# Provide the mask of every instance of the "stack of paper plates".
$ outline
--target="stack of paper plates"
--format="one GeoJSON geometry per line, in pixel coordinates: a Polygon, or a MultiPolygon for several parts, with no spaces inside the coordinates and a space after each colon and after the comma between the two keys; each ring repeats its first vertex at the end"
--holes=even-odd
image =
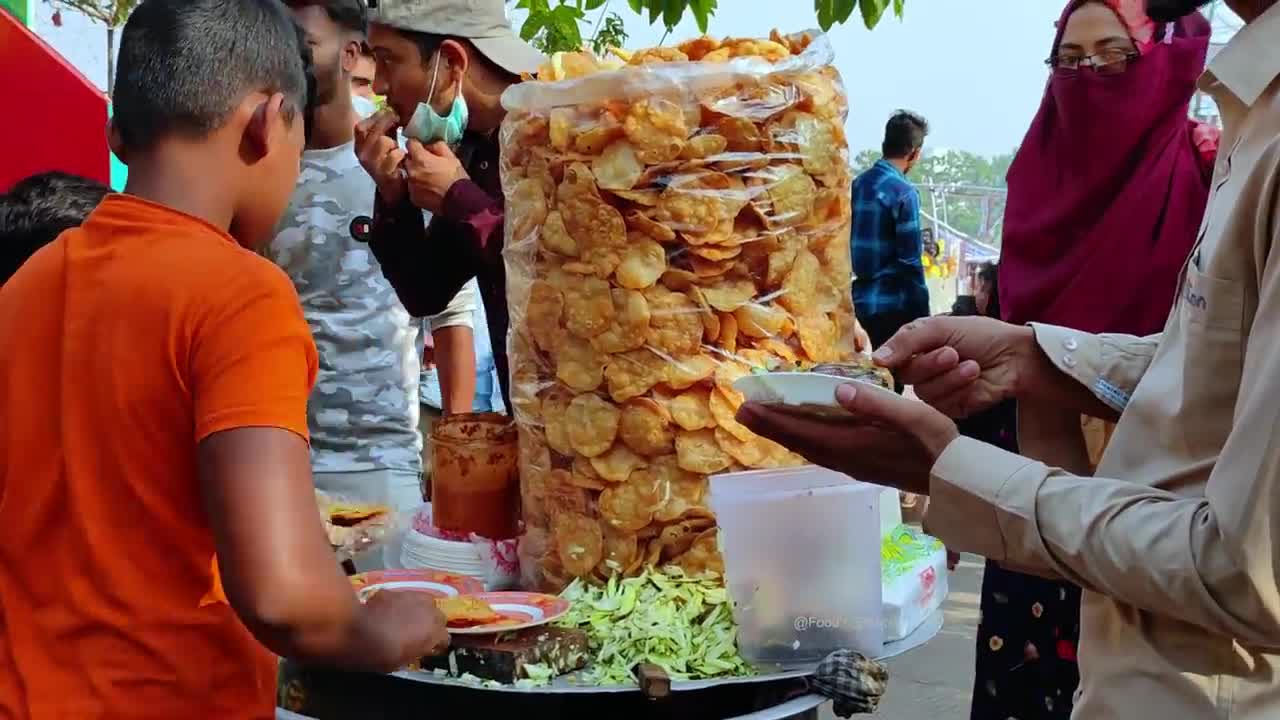
{"type": "Polygon", "coordinates": [[[476,578],[482,581],[487,579],[488,567],[481,557],[481,547],[469,541],[453,541],[430,536],[411,528],[405,534],[402,552],[402,563],[406,569],[429,568],[476,578]]]}

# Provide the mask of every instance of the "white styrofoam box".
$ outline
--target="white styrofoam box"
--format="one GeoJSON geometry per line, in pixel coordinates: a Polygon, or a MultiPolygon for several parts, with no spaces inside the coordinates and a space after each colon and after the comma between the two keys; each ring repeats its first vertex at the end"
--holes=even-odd
{"type": "Polygon", "coordinates": [[[940,548],[931,554],[921,558],[900,576],[883,584],[882,594],[883,604],[884,640],[890,642],[905,638],[914,631],[941,606],[948,593],[948,577],[945,548],[940,548]]]}

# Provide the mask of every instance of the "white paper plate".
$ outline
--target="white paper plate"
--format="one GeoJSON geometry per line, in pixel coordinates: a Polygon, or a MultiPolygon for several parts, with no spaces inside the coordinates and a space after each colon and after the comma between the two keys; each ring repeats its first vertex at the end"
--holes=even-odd
{"type": "Polygon", "coordinates": [[[847,411],[835,400],[835,391],[840,385],[859,381],[859,391],[869,388],[874,392],[889,392],[872,383],[839,376],[805,372],[776,372],[744,376],[735,381],[733,387],[744,395],[747,401],[785,406],[823,415],[848,415],[847,411]]]}

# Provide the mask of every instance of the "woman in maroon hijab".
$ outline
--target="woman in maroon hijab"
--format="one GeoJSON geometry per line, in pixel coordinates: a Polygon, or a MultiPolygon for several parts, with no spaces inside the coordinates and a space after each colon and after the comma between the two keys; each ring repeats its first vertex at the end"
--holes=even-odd
{"type": "MultiPolygon", "coordinates": [[[[999,283],[1002,318],[1013,323],[1041,322],[1092,331],[1144,335],[1160,331],[1172,306],[1177,278],[1196,236],[1208,196],[1217,132],[1188,120],[1188,105],[1204,65],[1211,30],[1198,13],[1173,24],[1156,24],[1145,14],[1142,0],[1073,0],[1062,14],[1049,63],[1053,70],[1041,106],[1009,172],[999,283]]],[[[1079,677],[1074,658],[1079,621],[1079,589],[1068,584],[1023,575],[988,562],[983,585],[972,712],[973,720],[1068,718],[1079,677]]],[[[1017,439],[1022,453],[1078,473],[1091,473],[1079,416],[1020,406],[1017,439]],[[1038,438],[1080,437],[1077,450],[1068,457],[1049,457],[1038,438]]]]}

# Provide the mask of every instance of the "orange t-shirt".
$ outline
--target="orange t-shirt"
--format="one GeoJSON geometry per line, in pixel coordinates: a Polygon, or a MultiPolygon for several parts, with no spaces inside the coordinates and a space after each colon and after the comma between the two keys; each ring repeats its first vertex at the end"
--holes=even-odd
{"type": "Polygon", "coordinates": [[[280,270],[205,222],[133,197],[113,194],[79,228],[67,232],[35,255],[0,291],[0,623],[0,718],[272,718],[277,661],[245,628],[215,589],[214,541],[200,500],[195,457],[197,442],[214,433],[238,427],[281,427],[307,437],[305,405],[316,371],[316,352],[293,286],[280,270]]]}

